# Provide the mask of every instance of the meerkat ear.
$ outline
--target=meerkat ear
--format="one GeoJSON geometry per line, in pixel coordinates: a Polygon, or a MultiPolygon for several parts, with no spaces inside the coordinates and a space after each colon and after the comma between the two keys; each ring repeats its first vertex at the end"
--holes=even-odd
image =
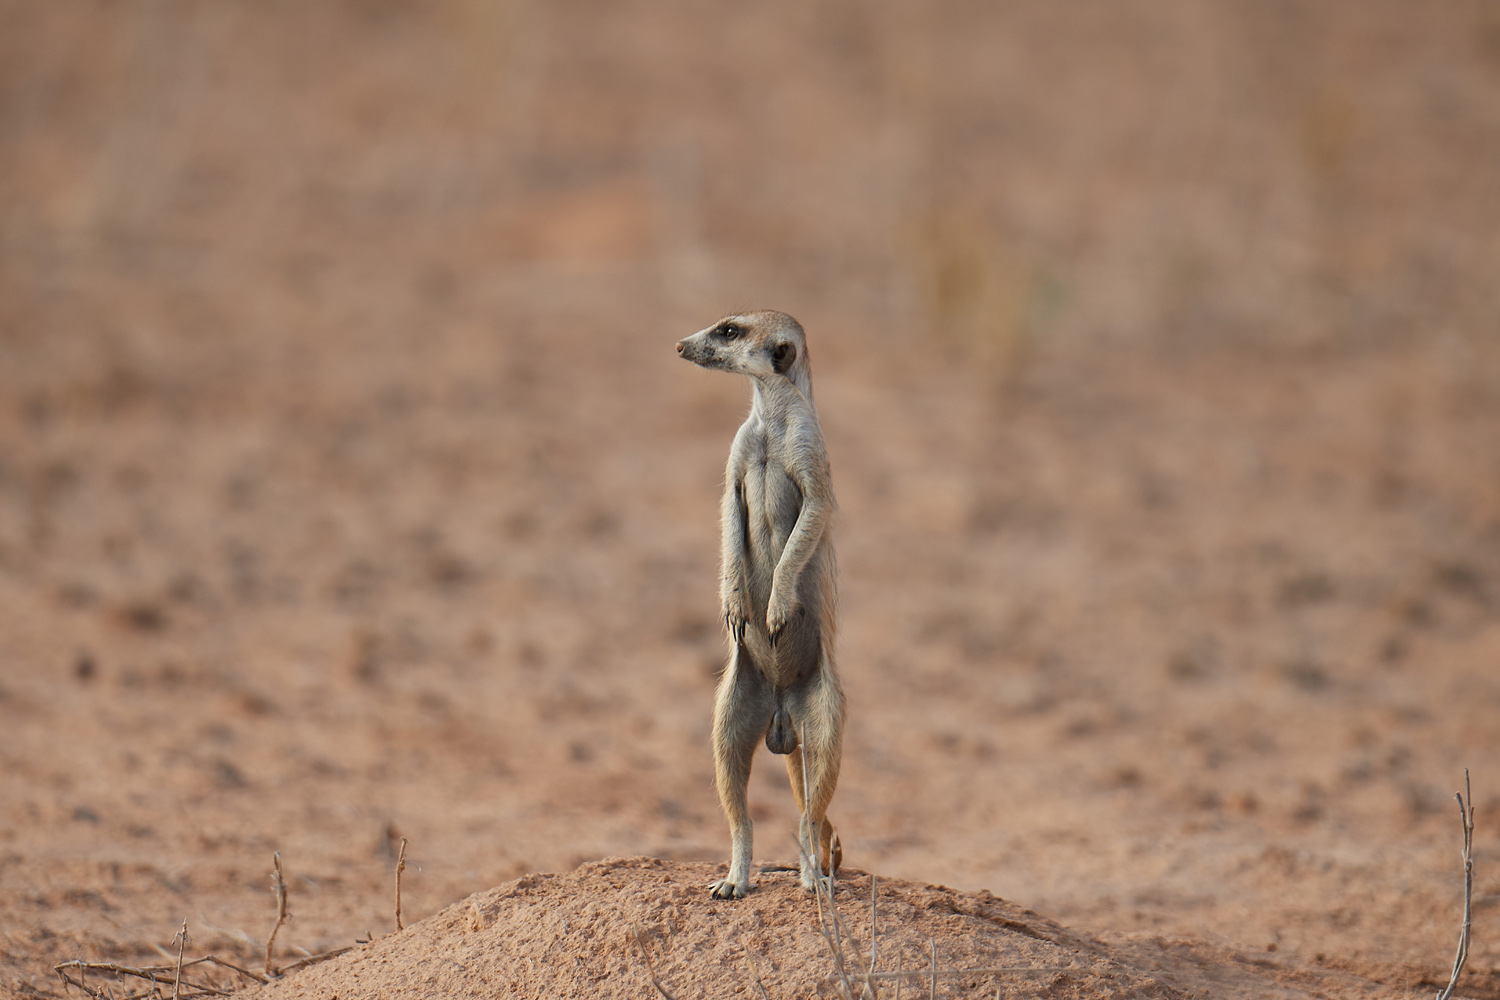
{"type": "Polygon", "coordinates": [[[781,342],[774,347],[771,353],[773,368],[777,374],[785,374],[797,357],[797,349],[795,345],[789,342],[781,342]]]}

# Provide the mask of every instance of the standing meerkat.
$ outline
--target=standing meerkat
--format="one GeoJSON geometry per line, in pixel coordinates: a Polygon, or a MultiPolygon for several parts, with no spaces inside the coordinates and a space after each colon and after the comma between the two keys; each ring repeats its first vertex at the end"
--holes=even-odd
{"type": "Polygon", "coordinates": [[[817,870],[837,869],[841,853],[826,812],[838,780],[846,701],[834,662],[836,566],[829,525],[834,508],[829,463],[815,406],[804,331],[794,318],[778,312],[762,311],[727,317],[675,345],[680,356],[703,367],[747,375],[753,383],[752,410],[735,437],[728,460],[722,507],[721,603],[733,650],[717,690],[713,730],[717,790],[732,832],[732,855],[727,876],[710,887],[714,898],[742,898],[750,889],[752,825],[747,806],[747,786],[755,748],[763,737],[771,752],[785,755],[791,786],[804,822],[801,884],[814,887],[809,831],[817,831],[817,870]]]}

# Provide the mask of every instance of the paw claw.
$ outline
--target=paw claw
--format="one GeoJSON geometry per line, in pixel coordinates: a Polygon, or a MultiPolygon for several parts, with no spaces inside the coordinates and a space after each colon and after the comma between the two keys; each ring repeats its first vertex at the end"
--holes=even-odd
{"type": "Polygon", "coordinates": [[[733,882],[726,878],[710,885],[711,897],[717,899],[734,899],[743,898],[747,892],[747,887],[733,882]]]}
{"type": "Polygon", "coordinates": [[[747,623],[747,616],[736,609],[727,609],[724,614],[724,622],[731,637],[737,645],[744,641],[747,623]]]}
{"type": "Polygon", "coordinates": [[[777,608],[773,600],[771,611],[767,615],[766,626],[771,645],[776,646],[792,619],[798,615],[801,610],[800,605],[795,604],[785,608],[777,608]]]}

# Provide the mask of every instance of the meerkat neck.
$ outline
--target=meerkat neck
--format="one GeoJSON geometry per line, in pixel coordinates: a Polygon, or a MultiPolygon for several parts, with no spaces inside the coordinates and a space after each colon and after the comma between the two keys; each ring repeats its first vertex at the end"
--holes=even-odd
{"type": "Polygon", "coordinates": [[[804,345],[801,356],[785,374],[772,374],[764,376],[751,376],[755,387],[752,411],[763,416],[768,416],[803,403],[817,414],[813,395],[809,361],[804,345]]]}
{"type": "Polygon", "coordinates": [[[751,412],[763,419],[772,419],[799,405],[805,405],[816,413],[816,408],[812,396],[810,380],[805,373],[799,372],[797,379],[781,376],[752,379],[755,385],[751,412]]]}

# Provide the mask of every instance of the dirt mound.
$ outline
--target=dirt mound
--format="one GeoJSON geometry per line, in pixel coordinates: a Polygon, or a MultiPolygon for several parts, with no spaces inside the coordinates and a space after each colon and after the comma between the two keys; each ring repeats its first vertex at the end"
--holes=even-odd
{"type": "MultiPolygon", "coordinates": [[[[532,874],[471,896],[406,929],[261,989],[256,998],[457,996],[644,997],[655,995],[652,974],[671,997],[802,997],[839,994],[833,948],[821,934],[818,901],[800,887],[795,871],[763,869],[755,893],[740,901],[711,900],[705,888],[723,871],[713,864],[676,863],[650,858],[611,858],[562,874],[532,874]]],[[[851,976],[869,967],[871,939],[876,940],[876,986],[894,996],[898,969],[908,995],[927,995],[935,960],[939,996],[1132,997],[1302,997],[1315,984],[1319,996],[1342,996],[1335,972],[1297,970],[1243,957],[1198,942],[1122,941],[1111,945],[1075,932],[987,892],[970,892],[850,871],[841,874],[836,895],[842,953],[851,976]]],[[[1371,982],[1349,983],[1368,991],[1371,982]]]]}

